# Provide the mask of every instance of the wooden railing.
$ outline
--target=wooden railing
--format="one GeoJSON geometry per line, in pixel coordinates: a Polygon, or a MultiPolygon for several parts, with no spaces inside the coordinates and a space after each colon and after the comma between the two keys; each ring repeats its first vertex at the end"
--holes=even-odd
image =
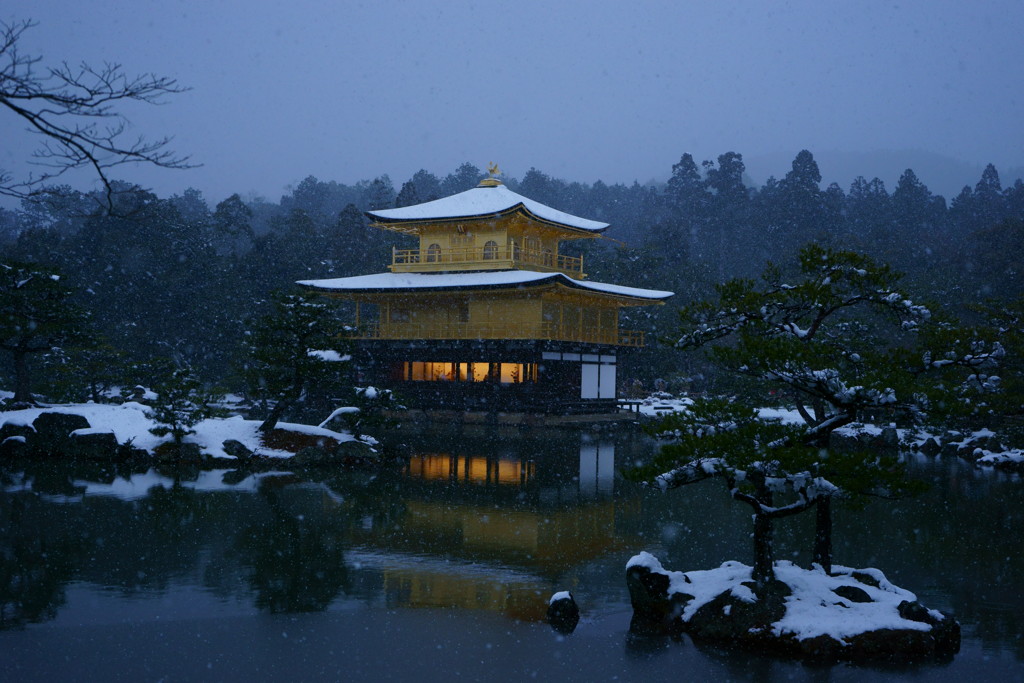
{"type": "Polygon", "coordinates": [[[549,251],[531,250],[515,245],[500,245],[439,249],[393,249],[392,264],[388,267],[394,272],[424,272],[442,270],[460,270],[501,269],[523,267],[534,270],[563,272],[575,278],[583,277],[583,259],[554,253],[549,251]]]}
{"type": "Polygon", "coordinates": [[[632,330],[605,330],[583,327],[572,327],[550,323],[418,323],[396,322],[384,323],[372,322],[353,327],[348,336],[357,339],[403,340],[410,339],[455,339],[459,340],[486,339],[537,339],[557,341],[567,341],[635,347],[644,347],[644,332],[632,330]]]}

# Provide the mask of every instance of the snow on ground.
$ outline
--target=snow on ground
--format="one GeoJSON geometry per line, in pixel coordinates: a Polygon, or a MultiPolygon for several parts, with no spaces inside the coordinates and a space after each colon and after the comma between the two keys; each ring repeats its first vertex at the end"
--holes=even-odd
{"type": "MultiPolygon", "coordinates": [[[[676,398],[669,395],[653,394],[640,401],[639,412],[648,417],[657,417],[668,414],[686,411],[693,403],[692,399],[685,397],[676,398]]],[[[779,420],[786,424],[803,424],[803,419],[795,409],[774,408],[761,408],[757,411],[763,420],[779,420]]]]}
{"type": "MultiPolygon", "coordinates": [[[[64,405],[9,411],[0,411],[0,425],[7,423],[30,426],[41,413],[48,412],[75,414],[85,417],[93,427],[80,432],[112,432],[120,444],[131,442],[132,446],[151,452],[159,445],[173,440],[169,436],[157,437],[148,430],[158,425],[150,417],[150,408],[140,403],[127,402],[121,405],[92,403],[64,405]]],[[[199,422],[193,428],[196,432],[183,438],[186,443],[197,443],[203,452],[219,458],[235,459],[223,451],[223,443],[226,439],[239,441],[255,454],[272,457],[290,457],[293,453],[262,447],[258,429],[260,421],[245,419],[239,416],[224,418],[212,418],[199,422]]],[[[278,424],[278,428],[314,435],[329,437],[341,441],[354,440],[351,435],[313,426],[282,422],[278,424]]]]}
{"type": "MultiPolygon", "coordinates": [[[[777,561],[775,567],[776,578],[789,586],[793,593],[786,600],[786,611],[783,617],[772,625],[774,633],[781,636],[792,635],[799,641],[826,635],[840,642],[859,634],[882,629],[930,630],[929,624],[902,618],[898,612],[898,605],[904,601],[915,602],[917,597],[911,592],[894,585],[877,569],[855,569],[833,565],[833,575],[828,575],[817,565],[811,570],[803,569],[787,561],[777,561]],[[871,598],[871,602],[854,602],[833,592],[843,586],[850,586],[862,590],[871,598]],[[878,586],[873,586],[853,578],[855,572],[869,576],[878,586]]],[[[701,607],[728,590],[739,600],[752,602],[756,599],[750,588],[741,584],[751,581],[752,567],[734,561],[726,562],[716,569],[684,572],[666,570],[651,553],[642,552],[627,562],[627,567],[644,566],[654,572],[668,575],[670,580],[669,593],[684,593],[695,596],[686,606],[681,616],[687,622],[701,607]]]]}
{"type": "Polygon", "coordinates": [[[327,349],[323,350],[313,349],[309,349],[307,353],[311,357],[315,357],[328,362],[345,362],[351,360],[351,355],[347,354],[342,354],[335,350],[327,349]]]}
{"type": "Polygon", "coordinates": [[[981,449],[977,449],[975,453],[980,455],[976,462],[979,464],[991,466],[1012,465],[1019,466],[1024,465],[1024,450],[1020,449],[1012,449],[1001,452],[994,452],[981,449]]]}
{"type": "Polygon", "coordinates": [[[786,612],[783,618],[773,625],[776,635],[793,634],[799,641],[825,634],[841,642],[860,633],[882,629],[930,630],[930,624],[905,619],[898,614],[898,605],[905,601],[916,602],[916,596],[911,592],[891,584],[880,570],[874,569],[855,570],[834,565],[832,577],[820,569],[806,570],[784,561],[776,565],[776,576],[794,591],[786,600],[786,612]],[[867,593],[872,602],[855,602],[839,596],[833,591],[842,586],[853,586],[867,593]],[[850,576],[855,571],[870,574],[879,584],[878,588],[859,581],[850,576]],[[835,609],[838,602],[843,608],[835,609]]]}
{"type": "Polygon", "coordinates": [[[677,412],[684,412],[694,401],[686,397],[676,398],[667,395],[652,395],[640,401],[639,408],[640,414],[650,417],[656,417],[677,412]]]}
{"type": "Polygon", "coordinates": [[[796,409],[772,408],[759,408],[758,413],[761,418],[767,420],[777,420],[785,424],[803,424],[804,420],[796,409]]]}

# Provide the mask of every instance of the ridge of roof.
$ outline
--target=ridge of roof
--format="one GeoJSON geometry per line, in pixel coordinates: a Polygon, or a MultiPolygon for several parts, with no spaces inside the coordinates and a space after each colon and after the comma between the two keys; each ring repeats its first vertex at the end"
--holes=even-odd
{"type": "Polygon", "coordinates": [[[494,216],[521,209],[539,220],[587,232],[599,233],[608,228],[609,224],[579,217],[547,206],[512,191],[502,184],[491,186],[479,186],[454,195],[406,207],[365,212],[368,216],[386,223],[423,221],[494,216]]]}

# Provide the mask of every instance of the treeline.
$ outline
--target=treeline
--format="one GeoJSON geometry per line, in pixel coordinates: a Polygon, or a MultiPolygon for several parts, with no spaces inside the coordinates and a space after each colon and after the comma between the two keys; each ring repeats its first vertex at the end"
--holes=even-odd
{"type": "MultiPolygon", "coordinates": [[[[103,340],[142,376],[158,357],[194,367],[207,381],[232,386],[249,323],[266,305],[271,291],[289,288],[298,279],[338,277],[382,271],[390,261],[391,246],[411,246],[402,235],[370,228],[362,211],[414,204],[473,188],[485,174],[469,162],[442,178],[422,169],[396,189],[387,175],[350,185],[308,177],[277,202],[232,196],[212,205],[195,189],[167,198],[125,184],[119,187],[114,211],[97,211],[97,198],[65,187],[13,210],[0,210],[0,246],[5,258],[55,267],[75,287],[78,303],[91,314],[89,334],[103,340]]],[[[684,154],[665,186],[567,182],[531,168],[521,179],[504,178],[510,188],[530,198],[574,214],[611,223],[610,239],[565,245],[585,256],[585,268],[591,279],[678,292],[666,307],[629,309],[622,327],[647,330],[652,339],[670,335],[676,326],[675,309],[710,293],[714,284],[736,276],[755,276],[769,259],[782,263],[807,241],[864,252],[903,271],[920,295],[962,308],[989,297],[1011,300],[1023,292],[1019,266],[1024,259],[1024,181],[1003,188],[995,167],[988,166],[975,186],[966,188],[949,202],[932,192],[908,169],[890,193],[881,180],[857,178],[847,191],[834,184],[824,188],[813,155],[805,151],[796,156],[789,174],[751,188],[740,154],[730,152],[701,164],[684,154]]],[[[646,380],[690,371],[691,361],[652,343],[627,372],[646,380]]]]}

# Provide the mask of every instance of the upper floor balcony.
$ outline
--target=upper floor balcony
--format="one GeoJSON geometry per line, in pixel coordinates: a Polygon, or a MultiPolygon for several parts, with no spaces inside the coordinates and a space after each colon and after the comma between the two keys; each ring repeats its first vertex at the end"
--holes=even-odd
{"type": "Polygon", "coordinates": [[[561,272],[575,279],[584,279],[583,258],[558,254],[549,249],[537,250],[523,248],[517,244],[500,245],[494,241],[489,241],[481,246],[445,248],[433,244],[426,249],[401,249],[393,248],[392,259],[389,269],[394,272],[419,272],[497,270],[520,269],[550,272],[561,272]]]}

